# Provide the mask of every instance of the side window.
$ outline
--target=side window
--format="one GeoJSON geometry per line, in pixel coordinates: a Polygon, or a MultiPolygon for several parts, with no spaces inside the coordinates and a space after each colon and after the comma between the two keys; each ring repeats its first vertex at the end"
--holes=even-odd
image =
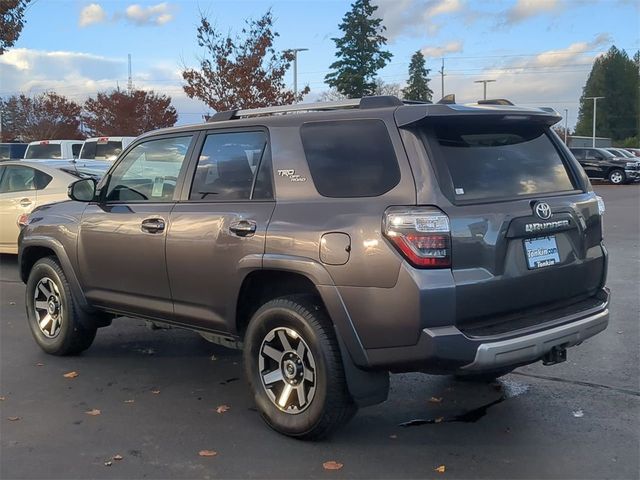
{"type": "Polygon", "coordinates": [[[167,202],[172,201],[180,171],[182,167],[193,136],[183,136],[171,138],[163,138],[142,143],[133,148],[118,164],[111,175],[107,188],[105,199],[109,201],[134,201],[167,202]]]}
{"type": "Polygon", "coordinates": [[[301,138],[312,178],[316,188],[321,195],[328,197],[370,197],[382,195],[397,185],[400,179],[400,173],[394,149],[386,125],[381,120],[361,120],[306,123],[301,128],[301,138]]]}
{"type": "Polygon", "coordinates": [[[10,165],[6,169],[0,181],[0,193],[5,193],[38,190],[44,188],[52,179],[52,177],[44,173],[30,167],[10,165]]]}
{"type": "Polygon", "coordinates": [[[252,188],[256,177],[253,199],[272,199],[271,175],[267,150],[267,138],[265,132],[261,131],[246,132],[215,133],[207,135],[206,139],[199,157],[190,193],[190,200],[222,201],[245,200],[251,199],[252,188]]]}
{"type": "Polygon", "coordinates": [[[72,154],[73,158],[77,159],[79,156],[82,145],[81,143],[77,143],[72,145],[72,154]]]}
{"type": "Polygon", "coordinates": [[[582,149],[574,149],[576,150],[571,150],[571,151],[576,159],[581,160],[583,160],[585,157],[585,151],[582,149]]]}

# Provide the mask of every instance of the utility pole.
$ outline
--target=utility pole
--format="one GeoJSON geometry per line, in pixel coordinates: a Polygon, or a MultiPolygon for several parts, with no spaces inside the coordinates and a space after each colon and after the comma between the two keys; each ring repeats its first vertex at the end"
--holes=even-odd
{"type": "Polygon", "coordinates": [[[585,97],[585,100],[593,99],[593,117],[592,138],[592,148],[595,148],[596,144],[596,127],[597,105],[597,100],[599,99],[603,99],[606,97],[602,96],[598,96],[600,97],[585,97]]]}
{"type": "Polygon", "coordinates": [[[487,83],[496,82],[496,80],[492,79],[488,80],[478,80],[473,82],[476,83],[483,83],[484,91],[483,99],[486,100],[487,98],[487,83]]]}
{"type": "Polygon", "coordinates": [[[565,145],[567,145],[568,131],[568,109],[564,109],[565,115],[565,124],[564,137],[564,141],[565,145]]]}
{"type": "Polygon", "coordinates": [[[131,95],[133,90],[132,75],[131,58],[131,54],[128,54],[128,80],[127,87],[129,95],[131,95]]]}
{"type": "Polygon", "coordinates": [[[442,61],[441,68],[439,72],[441,76],[441,98],[444,98],[445,95],[444,90],[445,92],[444,77],[445,76],[444,69],[444,57],[442,57],[442,61]]]}
{"type": "Polygon", "coordinates": [[[294,103],[298,103],[298,98],[297,91],[298,93],[297,82],[297,68],[298,52],[306,51],[310,50],[307,48],[295,48],[291,49],[285,50],[285,52],[292,52],[294,56],[293,63],[294,88],[294,103]]]}

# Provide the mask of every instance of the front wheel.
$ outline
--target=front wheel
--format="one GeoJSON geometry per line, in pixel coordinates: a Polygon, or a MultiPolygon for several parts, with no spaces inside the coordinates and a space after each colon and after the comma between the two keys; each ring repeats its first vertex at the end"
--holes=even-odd
{"type": "Polygon", "coordinates": [[[46,257],[35,263],[29,275],[26,288],[26,303],[28,323],[37,344],[46,352],[53,355],[70,355],[77,354],[87,349],[92,343],[96,334],[96,328],[87,328],[81,321],[82,312],[76,304],[66,277],[62,269],[54,257],[46,257]]]}
{"type": "Polygon", "coordinates": [[[616,185],[623,184],[626,180],[626,176],[623,170],[619,169],[615,169],[610,172],[608,177],[610,182],[616,185]]]}
{"type": "Polygon", "coordinates": [[[297,438],[316,439],[325,436],[348,421],[356,411],[356,407],[348,392],[339,349],[332,324],[322,309],[312,297],[299,295],[275,299],[262,306],[252,317],[245,336],[244,353],[245,372],[259,411],[268,425],[280,433],[297,438]]]}

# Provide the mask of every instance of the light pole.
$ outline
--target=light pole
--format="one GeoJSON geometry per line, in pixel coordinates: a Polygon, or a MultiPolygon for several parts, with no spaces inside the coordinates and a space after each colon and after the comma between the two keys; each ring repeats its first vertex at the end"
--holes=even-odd
{"type": "Polygon", "coordinates": [[[602,96],[598,96],[600,97],[585,97],[585,100],[593,99],[593,117],[592,138],[592,148],[595,148],[596,144],[596,126],[597,104],[597,100],[599,99],[603,99],[606,97],[602,96]]]}
{"type": "Polygon", "coordinates": [[[483,83],[484,91],[484,100],[488,99],[487,98],[487,83],[495,82],[497,81],[492,79],[490,80],[478,80],[473,82],[476,83],[483,83]]]}
{"type": "Polygon", "coordinates": [[[568,126],[568,109],[564,109],[565,115],[565,122],[564,141],[565,145],[567,144],[568,126]]]}
{"type": "Polygon", "coordinates": [[[289,49],[284,51],[293,53],[294,57],[293,61],[294,91],[294,103],[298,103],[297,90],[297,64],[298,52],[306,51],[310,50],[307,48],[295,48],[289,49]]]}

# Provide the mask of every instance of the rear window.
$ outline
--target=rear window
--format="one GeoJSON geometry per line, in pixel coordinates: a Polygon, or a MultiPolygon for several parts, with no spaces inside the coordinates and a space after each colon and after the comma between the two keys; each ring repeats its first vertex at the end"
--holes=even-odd
{"type": "Polygon", "coordinates": [[[96,141],[89,141],[85,142],[81,152],[80,159],[92,159],[107,160],[111,161],[115,160],[122,151],[122,141],[116,141],[100,142],[96,141]]]}
{"type": "Polygon", "coordinates": [[[312,178],[318,192],[325,197],[370,197],[382,195],[397,185],[400,179],[400,173],[393,146],[384,122],[377,120],[353,120],[349,121],[317,122],[304,124],[301,128],[301,138],[312,178]]]}
{"type": "Polygon", "coordinates": [[[440,122],[427,131],[427,137],[438,160],[446,165],[453,183],[453,193],[456,200],[467,201],[506,198],[547,193],[569,191],[574,189],[569,173],[558,151],[547,134],[544,126],[533,124],[517,124],[501,121],[466,122],[459,120],[455,122],[440,122]]]}
{"type": "Polygon", "coordinates": [[[58,159],[62,158],[61,151],[61,144],[38,144],[34,145],[29,145],[25,154],[25,159],[58,159]]]}

